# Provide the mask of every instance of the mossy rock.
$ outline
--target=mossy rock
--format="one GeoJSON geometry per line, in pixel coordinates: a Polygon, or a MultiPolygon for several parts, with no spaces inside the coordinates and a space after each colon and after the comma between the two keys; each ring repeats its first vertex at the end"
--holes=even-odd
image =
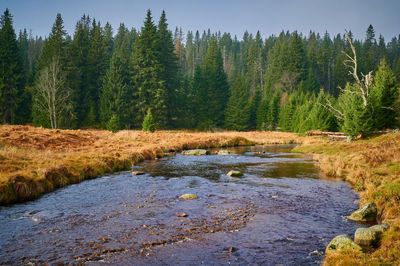
{"type": "Polygon", "coordinates": [[[182,153],[180,154],[185,155],[194,155],[192,156],[206,155],[210,154],[209,151],[208,151],[204,149],[192,149],[194,150],[190,150],[182,151],[182,153]]]}
{"type": "Polygon", "coordinates": [[[197,195],[193,194],[184,194],[182,195],[178,198],[187,200],[192,199],[197,199],[198,197],[197,195]]]}
{"type": "Polygon", "coordinates": [[[362,251],[362,248],[357,244],[347,235],[343,234],[343,235],[336,236],[335,238],[331,240],[331,241],[326,248],[325,253],[326,254],[332,253],[336,252],[340,250],[349,250],[362,251]]]}
{"type": "Polygon", "coordinates": [[[371,202],[364,205],[358,210],[357,210],[347,217],[350,220],[358,222],[371,222],[376,221],[377,215],[377,207],[375,203],[371,202]]]}
{"type": "Polygon", "coordinates": [[[234,177],[242,177],[243,175],[244,174],[240,171],[231,170],[231,171],[227,173],[227,176],[234,177]]]}
{"type": "Polygon", "coordinates": [[[382,233],[380,231],[369,228],[358,228],[355,233],[354,238],[354,242],[359,245],[364,246],[376,246],[379,242],[382,233]]]}
{"type": "Polygon", "coordinates": [[[379,232],[382,233],[388,230],[391,227],[387,224],[378,224],[380,225],[376,225],[369,227],[371,230],[374,230],[379,232]]]}

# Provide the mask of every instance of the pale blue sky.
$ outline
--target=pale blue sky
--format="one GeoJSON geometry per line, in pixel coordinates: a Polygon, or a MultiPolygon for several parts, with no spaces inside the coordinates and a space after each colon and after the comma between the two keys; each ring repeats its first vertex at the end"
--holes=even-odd
{"type": "Polygon", "coordinates": [[[31,29],[34,35],[48,35],[57,13],[61,13],[64,20],[66,30],[72,35],[77,22],[84,12],[101,21],[103,26],[107,20],[111,23],[115,32],[120,22],[124,22],[126,26],[138,28],[142,26],[147,9],[151,8],[155,21],[157,22],[162,10],[166,11],[168,21],[171,29],[175,29],[175,26],[181,26],[185,33],[189,30],[205,30],[209,28],[214,32],[218,30],[236,35],[241,39],[245,30],[255,34],[259,30],[264,38],[272,34],[276,35],[283,30],[297,30],[306,34],[311,30],[322,33],[327,30],[331,36],[340,33],[344,33],[344,28],[352,31],[357,39],[363,39],[367,28],[370,23],[374,26],[377,37],[382,34],[388,42],[392,37],[400,35],[400,0],[278,0],[274,1],[264,0],[158,0],[72,0],[65,1],[57,0],[0,0],[0,11],[4,12],[5,8],[9,8],[14,18],[14,26],[17,31],[24,28],[31,29]]]}

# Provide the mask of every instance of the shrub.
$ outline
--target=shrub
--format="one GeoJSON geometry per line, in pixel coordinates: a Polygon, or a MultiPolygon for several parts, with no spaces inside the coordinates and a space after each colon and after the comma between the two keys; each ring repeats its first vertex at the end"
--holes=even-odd
{"type": "Polygon", "coordinates": [[[142,125],[142,129],[143,131],[147,131],[154,132],[155,130],[155,124],[153,118],[153,117],[150,110],[147,113],[146,117],[145,117],[142,125]]]}
{"type": "Polygon", "coordinates": [[[117,115],[113,114],[109,121],[108,122],[106,126],[107,130],[114,132],[114,133],[119,131],[120,129],[119,119],[117,115]]]}

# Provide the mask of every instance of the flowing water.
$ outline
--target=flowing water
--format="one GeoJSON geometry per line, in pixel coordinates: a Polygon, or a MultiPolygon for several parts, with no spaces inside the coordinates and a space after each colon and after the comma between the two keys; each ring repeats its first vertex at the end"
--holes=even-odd
{"type": "Polygon", "coordinates": [[[181,265],[194,264],[217,265],[317,265],[321,263],[325,247],[334,236],[345,233],[352,235],[359,225],[343,218],[357,208],[357,196],[345,182],[327,179],[322,176],[314,162],[290,151],[294,146],[258,146],[229,149],[232,153],[228,155],[188,156],[178,155],[144,163],[134,167],[134,171],[144,171],[144,175],[134,176],[129,172],[123,172],[65,187],[31,202],[0,208],[0,264],[40,264],[49,263],[143,265],[181,265]],[[239,170],[245,173],[241,179],[225,176],[231,170],[239,170]],[[178,199],[184,193],[195,193],[199,199],[188,200],[178,199]]]}

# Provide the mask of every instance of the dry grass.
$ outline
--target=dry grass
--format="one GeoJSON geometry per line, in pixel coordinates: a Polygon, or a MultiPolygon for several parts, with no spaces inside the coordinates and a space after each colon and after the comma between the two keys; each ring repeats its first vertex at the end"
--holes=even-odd
{"type": "Polygon", "coordinates": [[[122,131],[115,133],[103,130],[53,130],[28,126],[14,126],[2,125],[0,129],[0,187],[0,204],[4,204],[32,199],[60,187],[70,184],[79,182],[85,179],[92,178],[111,172],[130,169],[132,165],[146,159],[152,159],[163,156],[167,152],[173,152],[192,148],[226,146],[247,145],[253,143],[298,143],[321,142],[320,138],[299,137],[295,134],[279,132],[228,132],[214,133],[179,131],[160,131],[153,133],[147,133],[139,131],[122,131]]]}
{"type": "Polygon", "coordinates": [[[379,213],[379,217],[382,222],[391,224],[390,230],[386,232],[379,248],[373,252],[367,254],[363,253],[339,254],[327,256],[324,264],[329,265],[400,265],[400,134],[396,134],[389,134],[349,143],[342,142],[308,145],[303,145],[296,148],[297,151],[309,153],[313,153],[316,160],[319,161],[321,169],[329,176],[341,178],[352,184],[353,188],[360,193],[361,199],[360,205],[370,201],[377,203],[379,213]]]}

